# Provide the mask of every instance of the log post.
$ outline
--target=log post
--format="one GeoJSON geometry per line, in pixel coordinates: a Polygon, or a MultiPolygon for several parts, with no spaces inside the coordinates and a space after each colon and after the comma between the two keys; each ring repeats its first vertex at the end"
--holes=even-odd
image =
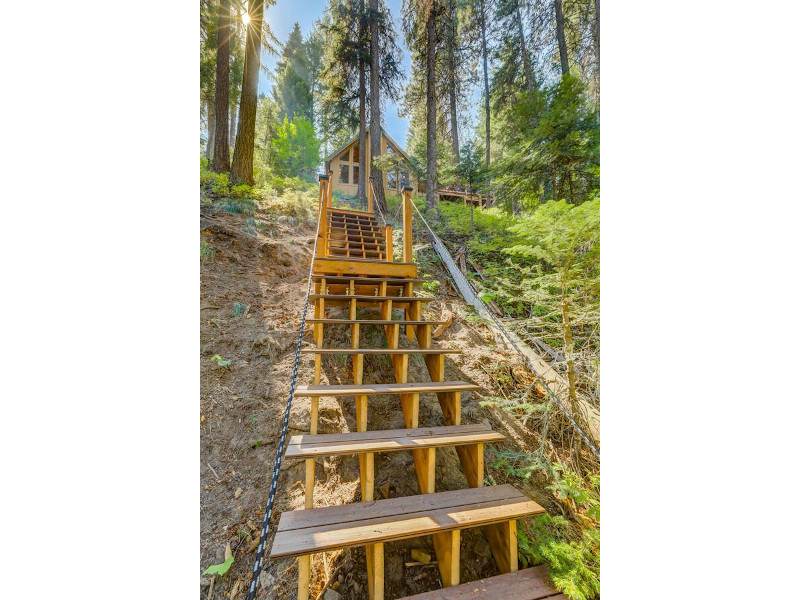
{"type": "Polygon", "coordinates": [[[326,249],[327,231],[328,231],[327,222],[328,190],[330,180],[328,175],[319,175],[320,190],[319,209],[319,231],[317,249],[317,257],[327,257],[326,249]]]}
{"type": "Polygon", "coordinates": [[[412,249],[412,216],[411,195],[413,188],[409,186],[403,188],[403,261],[408,263],[413,262],[412,249]]]}
{"type": "Polygon", "coordinates": [[[333,171],[329,171],[328,193],[328,197],[327,202],[328,207],[332,207],[332,191],[333,175],[333,171]]]}
{"type": "Polygon", "coordinates": [[[390,225],[386,225],[385,230],[386,257],[385,260],[389,262],[393,262],[393,249],[392,228],[390,225]]]}

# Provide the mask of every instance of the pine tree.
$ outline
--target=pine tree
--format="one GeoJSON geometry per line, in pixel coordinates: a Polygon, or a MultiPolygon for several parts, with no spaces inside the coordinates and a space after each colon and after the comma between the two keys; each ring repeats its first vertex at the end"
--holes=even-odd
{"type": "Polygon", "coordinates": [[[255,140],[255,125],[257,98],[258,79],[260,67],[260,56],[263,31],[262,30],[265,0],[252,0],[248,4],[249,21],[247,28],[244,69],[239,115],[239,125],[236,137],[231,172],[231,180],[245,182],[251,185],[254,183],[253,166],[253,159],[255,140]]]}
{"type": "Polygon", "coordinates": [[[290,121],[297,115],[313,123],[313,100],[311,90],[311,65],[299,25],[295,23],[284,47],[281,59],[277,65],[273,93],[274,98],[290,121]]]}
{"type": "Polygon", "coordinates": [[[212,170],[219,172],[227,172],[230,168],[228,137],[229,125],[228,120],[229,98],[229,66],[231,30],[230,23],[230,7],[229,0],[219,0],[217,24],[217,47],[215,93],[215,137],[212,170]]]}

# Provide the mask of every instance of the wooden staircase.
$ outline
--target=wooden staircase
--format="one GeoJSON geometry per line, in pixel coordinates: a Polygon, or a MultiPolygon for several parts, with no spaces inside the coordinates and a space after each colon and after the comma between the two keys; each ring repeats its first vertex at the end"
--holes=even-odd
{"type": "Polygon", "coordinates": [[[510,574],[480,581],[481,589],[512,590],[515,600],[554,597],[558,594],[541,568],[523,570],[518,578],[516,519],[543,513],[544,509],[509,485],[484,487],[484,445],[505,439],[486,425],[461,425],[461,393],[478,387],[465,381],[445,381],[445,356],[459,351],[432,346],[432,328],[439,322],[424,319],[421,307],[431,299],[414,296],[414,286],[422,282],[412,259],[410,187],[403,193],[403,262],[394,262],[391,226],[380,226],[372,213],[371,192],[367,212],[333,209],[328,176],[320,176],[320,221],[313,279],[314,318],[308,320],[313,326],[315,347],[301,350],[315,356],[313,384],[298,386],[294,394],[311,398],[310,433],[291,437],[284,457],[305,460],[305,510],[282,513],[271,551],[272,558],[297,557],[299,566],[298,600],[309,599],[311,554],[353,546],[366,547],[369,598],[375,600],[384,599],[383,556],[385,542],[431,535],[444,589],[429,598],[482,598],[490,595],[472,595],[459,584],[460,530],[483,526],[500,573],[510,574]],[[314,508],[315,459],[334,455],[357,455],[359,460],[361,504],[314,508]],[[374,500],[375,452],[411,451],[421,496],[374,500]],[[357,432],[317,434],[319,398],[323,396],[354,397],[357,432]],[[436,449],[450,446],[456,448],[469,488],[450,491],[435,492],[436,449]],[[368,429],[367,416],[368,399],[376,395],[397,395],[406,428],[390,430],[368,429]],[[348,354],[352,364],[352,385],[320,385],[323,355],[348,354]],[[394,382],[363,384],[364,355],[387,355],[393,364],[394,382]],[[446,426],[419,427],[420,394],[435,394],[445,417],[446,426]],[[325,326],[346,326],[350,328],[350,348],[324,348],[325,326]],[[431,382],[408,382],[408,360],[411,355],[423,356],[431,382]],[[371,326],[384,330],[386,347],[360,347],[360,329],[371,326]],[[348,318],[327,317],[328,307],[348,308],[348,318]],[[417,347],[399,347],[402,334],[417,347]],[[367,319],[359,309],[378,309],[367,319]],[[395,309],[402,309],[404,319],[393,319],[395,309]]]}

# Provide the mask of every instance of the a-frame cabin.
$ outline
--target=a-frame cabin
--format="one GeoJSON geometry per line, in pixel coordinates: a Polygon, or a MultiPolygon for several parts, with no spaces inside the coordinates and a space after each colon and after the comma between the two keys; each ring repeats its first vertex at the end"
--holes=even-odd
{"type": "MultiPolygon", "coordinates": [[[[358,187],[360,150],[358,134],[330,154],[325,160],[325,169],[327,173],[333,173],[331,180],[333,193],[338,191],[347,196],[356,196],[358,187]]],[[[413,174],[411,157],[382,129],[381,134],[381,154],[395,155],[397,165],[396,169],[386,169],[383,173],[383,184],[386,192],[400,194],[404,187],[411,186],[419,192],[425,192],[425,182],[417,179],[413,174]]],[[[370,131],[367,127],[366,134],[365,162],[366,170],[365,181],[369,181],[371,170],[369,158],[370,146],[370,131]]]]}

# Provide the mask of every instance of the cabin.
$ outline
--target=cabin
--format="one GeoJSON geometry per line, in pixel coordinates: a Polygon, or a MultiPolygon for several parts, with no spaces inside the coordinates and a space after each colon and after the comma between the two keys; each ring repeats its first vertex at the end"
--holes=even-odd
{"type": "MultiPolygon", "coordinates": [[[[332,192],[338,191],[348,196],[356,196],[358,187],[360,148],[357,134],[325,159],[326,172],[332,172],[332,192]]],[[[395,170],[383,170],[383,184],[387,194],[393,192],[400,194],[404,186],[411,186],[420,193],[425,191],[425,180],[419,180],[412,175],[411,158],[382,128],[381,133],[381,154],[396,154],[398,166],[395,170]]],[[[369,181],[371,166],[369,161],[370,141],[369,127],[366,131],[366,181],[369,181]]]]}

